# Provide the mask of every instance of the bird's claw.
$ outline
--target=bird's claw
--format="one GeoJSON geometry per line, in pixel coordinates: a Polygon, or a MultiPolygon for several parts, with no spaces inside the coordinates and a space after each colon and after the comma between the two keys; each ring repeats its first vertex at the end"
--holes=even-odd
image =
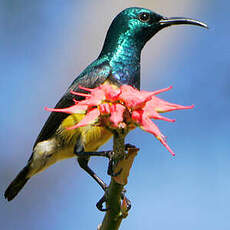
{"type": "Polygon", "coordinates": [[[103,208],[103,205],[106,201],[106,194],[104,194],[102,198],[97,202],[96,206],[100,212],[101,211],[104,212],[108,210],[108,208],[103,208]]]}
{"type": "MultiPolygon", "coordinates": [[[[101,199],[97,202],[96,207],[97,207],[99,211],[105,212],[105,211],[109,210],[109,206],[108,208],[103,208],[103,204],[106,203],[107,199],[107,195],[108,187],[105,191],[105,193],[101,199]]],[[[128,212],[131,208],[131,202],[125,195],[126,191],[124,188],[123,191],[121,193],[121,198],[122,200],[126,199],[127,209],[128,212]]]]}
{"type": "Polygon", "coordinates": [[[115,177],[119,175],[121,175],[119,174],[123,171],[122,170],[121,168],[118,172],[114,172],[114,169],[117,164],[117,162],[116,164],[114,160],[112,157],[109,161],[109,166],[108,167],[107,174],[113,177],[115,177]]]}
{"type": "MultiPolygon", "coordinates": [[[[108,151],[107,155],[109,159],[109,164],[107,172],[107,174],[113,177],[115,177],[121,174],[122,170],[121,168],[118,172],[114,172],[114,168],[116,167],[117,163],[118,162],[115,162],[113,158],[114,154],[114,152],[112,151],[108,151]]],[[[129,144],[125,144],[125,151],[128,151],[131,147],[132,149],[135,148],[136,150],[136,146],[128,143],[129,144]]]]}
{"type": "Polygon", "coordinates": [[[112,151],[108,151],[107,155],[109,159],[109,163],[108,167],[107,174],[113,177],[115,177],[119,175],[120,175],[120,174],[122,170],[121,168],[118,172],[116,172],[115,174],[114,169],[115,168],[117,164],[118,163],[114,161],[114,157],[112,156],[114,156],[114,152],[112,151]]]}

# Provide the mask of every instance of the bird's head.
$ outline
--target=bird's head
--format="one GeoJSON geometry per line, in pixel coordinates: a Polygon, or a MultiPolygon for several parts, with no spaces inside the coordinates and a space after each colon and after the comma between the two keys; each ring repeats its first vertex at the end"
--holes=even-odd
{"type": "Polygon", "coordinates": [[[181,17],[174,17],[170,18],[164,17],[148,9],[135,7],[131,7],[133,8],[128,8],[118,14],[113,21],[109,29],[107,34],[106,39],[104,46],[105,49],[110,47],[113,44],[121,44],[129,40],[135,41],[136,45],[140,46],[142,48],[148,40],[152,38],[157,32],[164,28],[175,25],[187,24],[200,26],[206,28],[207,28],[207,25],[199,21],[193,19],[181,17]]]}

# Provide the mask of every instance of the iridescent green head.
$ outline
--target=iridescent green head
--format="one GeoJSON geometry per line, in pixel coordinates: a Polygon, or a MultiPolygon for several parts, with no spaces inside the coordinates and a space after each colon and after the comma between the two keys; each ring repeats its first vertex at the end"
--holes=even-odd
{"type": "Polygon", "coordinates": [[[164,28],[169,26],[181,24],[189,24],[196,25],[207,28],[207,25],[199,21],[187,18],[167,18],[160,15],[150,10],[143,8],[133,7],[126,9],[116,16],[111,25],[108,31],[102,53],[112,52],[114,48],[114,45],[121,45],[128,42],[131,44],[129,45],[137,46],[136,48],[142,49],[146,42],[151,38],[159,31],[164,28]]]}

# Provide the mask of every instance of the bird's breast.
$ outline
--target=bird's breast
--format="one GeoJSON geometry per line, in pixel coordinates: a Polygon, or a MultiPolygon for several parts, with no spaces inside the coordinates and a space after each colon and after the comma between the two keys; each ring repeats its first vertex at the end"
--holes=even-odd
{"type": "Polygon", "coordinates": [[[102,127],[91,125],[86,126],[71,130],[67,130],[66,127],[71,127],[78,123],[84,116],[84,114],[71,114],[63,121],[60,128],[59,129],[59,135],[63,140],[64,143],[68,143],[70,145],[77,143],[77,139],[81,138],[80,139],[85,151],[95,151],[101,146],[107,142],[111,137],[112,133],[106,129],[102,127]]]}
{"type": "Polygon", "coordinates": [[[127,84],[139,89],[140,87],[140,67],[139,63],[131,64],[125,64],[122,62],[114,62],[112,65],[112,74],[113,78],[114,78],[122,84],[127,84]]]}

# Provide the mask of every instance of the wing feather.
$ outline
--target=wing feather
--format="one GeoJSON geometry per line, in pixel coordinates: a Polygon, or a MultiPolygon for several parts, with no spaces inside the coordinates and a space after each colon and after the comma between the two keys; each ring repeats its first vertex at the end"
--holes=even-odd
{"type": "MultiPolygon", "coordinates": [[[[71,89],[77,92],[83,92],[80,88],[79,90],[79,85],[89,88],[94,88],[103,83],[110,76],[111,72],[111,68],[109,64],[105,62],[99,65],[95,66],[91,65],[78,76],[73,82],[63,96],[56,105],[55,108],[63,108],[68,107],[74,104],[73,99],[74,98],[78,100],[81,100],[85,98],[81,97],[75,96],[70,93],[71,89]]],[[[35,142],[34,147],[35,147],[37,143],[48,139],[53,136],[58,128],[62,122],[68,115],[63,113],[52,112],[43,127],[35,142]]]]}

